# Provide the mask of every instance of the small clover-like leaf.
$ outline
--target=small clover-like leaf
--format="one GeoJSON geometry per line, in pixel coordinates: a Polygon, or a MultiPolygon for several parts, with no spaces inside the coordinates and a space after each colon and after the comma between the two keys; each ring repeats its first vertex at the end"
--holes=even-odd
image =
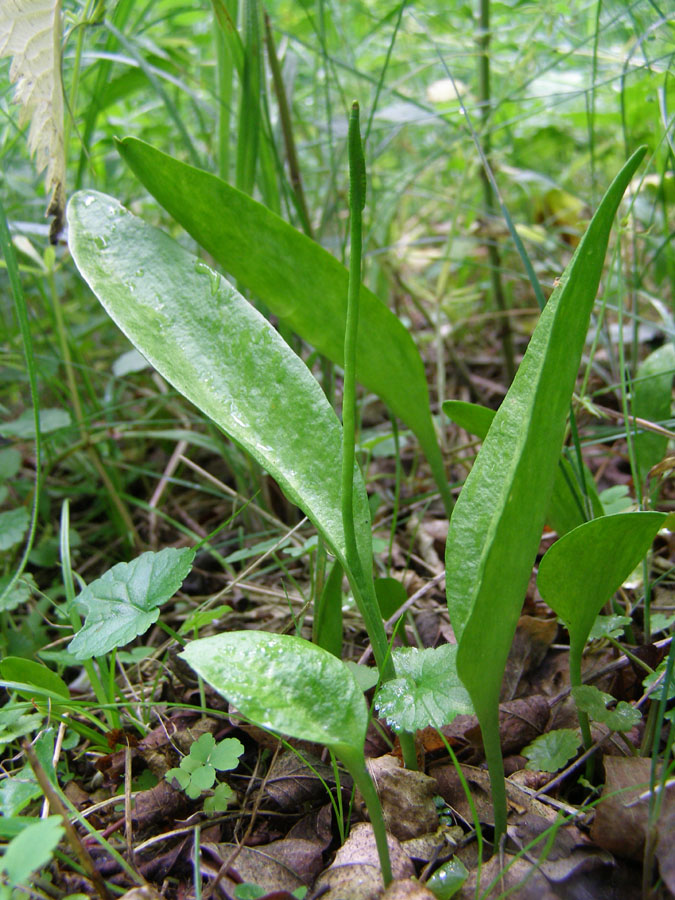
{"type": "Polygon", "coordinates": [[[225,771],[235,769],[239,762],[239,757],[244,753],[244,747],[238,739],[234,738],[227,738],[218,743],[211,752],[209,758],[209,762],[213,767],[219,771],[225,771]]]}
{"type": "Polygon", "coordinates": [[[597,640],[606,637],[618,638],[623,632],[624,627],[632,623],[630,617],[619,615],[598,615],[596,618],[588,636],[588,640],[597,640]]]}
{"type": "Polygon", "coordinates": [[[397,677],[385,683],[378,693],[375,702],[376,707],[394,731],[404,730],[412,732],[430,725],[437,727],[450,724],[458,714],[473,714],[473,707],[468,694],[457,675],[456,664],[457,645],[446,644],[434,649],[419,650],[412,648],[397,649],[392,653],[397,677]]]}
{"type": "Polygon", "coordinates": [[[578,733],[572,729],[557,729],[539,736],[523,750],[523,755],[529,760],[526,769],[554,773],[564,767],[576,754],[581,743],[578,733]]]}
{"type": "Polygon", "coordinates": [[[76,599],[77,604],[86,614],[85,624],[70,642],[68,649],[78,660],[106,654],[114,648],[125,645],[148,629],[159,617],[158,607],[170,599],[180,587],[191,568],[195,553],[191,548],[166,548],[159,552],[145,552],[131,562],[116,565],[98,579],[86,587],[76,599]]]}
{"type": "Polygon", "coordinates": [[[197,761],[201,764],[205,764],[209,759],[211,753],[215,746],[215,739],[211,733],[205,732],[191,745],[189,754],[190,758],[197,761]]]}
{"type": "Polygon", "coordinates": [[[194,795],[188,792],[188,796],[198,796],[204,791],[210,789],[214,784],[216,776],[215,770],[212,766],[207,764],[198,768],[192,773],[190,783],[189,789],[198,792],[194,795]]]}
{"type": "Polygon", "coordinates": [[[614,731],[628,731],[641,720],[641,712],[624,701],[618,702],[615,709],[611,710],[607,708],[608,704],[613,703],[615,699],[610,695],[602,692],[592,685],[583,685],[572,688],[573,697],[578,708],[589,715],[591,719],[607,726],[614,731]]]}
{"type": "Polygon", "coordinates": [[[174,767],[168,770],[165,774],[165,779],[174,787],[181,790],[185,790],[190,782],[190,773],[183,768],[174,767]]]}
{"type": "Polygon", "coordinates": [[[204,811],[209,812],[224,812],[233,798],[234,793],[231,787],[225,783],[221,783],[215,786],[213,795],[204,799],[204,811]]]}

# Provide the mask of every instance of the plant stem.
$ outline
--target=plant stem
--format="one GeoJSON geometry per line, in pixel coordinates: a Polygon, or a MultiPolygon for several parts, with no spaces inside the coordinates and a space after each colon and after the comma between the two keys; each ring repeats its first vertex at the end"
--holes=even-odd
{"type": "Polygon", "coordinates": [[[357,764],[356,760],[346,760],[343,755],[343,760],[354,781],[355,785],[360,791],[366,804],[374,833],[385,889],[390,884],[393,878],[385,825],[380,800],[372,780],[365,767],[365,760],[357,764]]]}

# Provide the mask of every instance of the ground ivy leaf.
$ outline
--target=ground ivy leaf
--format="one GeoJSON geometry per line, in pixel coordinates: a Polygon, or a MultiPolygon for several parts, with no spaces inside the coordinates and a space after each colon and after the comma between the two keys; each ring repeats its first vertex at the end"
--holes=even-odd
{"type": "Polygon", "coordinates": [[[446,644],[434,649],[418,650],[414,648],[404,648],[393,651],[393,659],[397,677],[384,684],[378,693],[375,702],[376,707],[395,732],[403,730],[412,732],[430,725],[437,727],[450,724],[458,714],[473,714],[473,707],[469,695],[457,675],[456,664],[457,645],[446,644]]]}
{"type": "Polygon", "coordinates": [[[528,770],[542,771],[554,773],[563,768],[576,754],[581,743],[579,735],[575,729],[557,729],[539,736],[523,750],[523,755],[529,760],[526,766],[528,770]]]}
{"type": "Polygon", "coordinates": [[[620,701],[613,710],[607,709],[608,704],[614,702],[614,698],[591,685],[583,685],[572,688],[572,693],[577,707],[582,711],[587,713],[590,718],[599,723],[604,724],[614,731],[628,731],[641,720],[641,712],[624,701],[620,701]]]}
{"type": "Polygon", "coordinates": [[[244,753],[244,747],[238,739],[234,738],[227,738],[216,745],[209,757],[209,762],[213,767],[219,771],[225,771],[235,769],[239,762],[239,757],[244,753]]]}
{"type": "Polygon", "coordinates": [[[158,607],[171,598],[179,588],[190,570],[195,554],[192,548],[166,548],[159,552],[147,552],[130,562],[116,565],[82,591],[75,601],[86,616],[85,624],[70,642],[68,649],[78,660],[106,654],[113,649],[126,644],[145,631],[157,620],[159,613],[158,607]]]}
{"type": "Polygon", "coordinates": [[[616,638],[623,634],[624,627],[631,624],[631,618],[626,616],[618,615],[598,615],[595,620],[588,637],[588,640],[595,640],[606,637],[611,637],[616,638]]]}

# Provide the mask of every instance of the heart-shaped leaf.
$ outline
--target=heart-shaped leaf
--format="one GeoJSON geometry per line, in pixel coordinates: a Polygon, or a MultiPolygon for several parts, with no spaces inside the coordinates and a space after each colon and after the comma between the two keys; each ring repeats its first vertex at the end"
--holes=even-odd
{"type": "Polygon", "coordinates": [[[537,581],[538,588],[544,600],[560,617],[568,630],[573,654],[582,650],[601,609],[646,554],[655,536],[666,520],[666,514],[655,512],[634,512],[601,517],[579,526],[554,543],[541,560],[537,581]]]}
{"type": "Polygon", "coordinates": [[[368,713],[364,697],[346,666],[330,653],[298,637],[253,631],[237,631],[191,642],[180,655],[207,683],[228,700],[251,722],[281,734],[322,744],[334,750],[337,755],[353,757],[356,752],[362,755],[368,720],[368,713]]]}
{"type": "Polygon", "coordinates": [[[375,706],[393,730],[413,732],[431,725],[438,728],[451,723],[457,715],[474,713],[470,697],[457,675],[456,665],[457,645],[446,644],[434,649],[428,648],[422,651],[412,647],[393,650],[394,665],[397,677],[383,685],[376,697],[375,706]]]}
{"type": "Polygon", "coordinates": [[[526,766],[527,769],[553,773],[559,771],[576,755],[581,742],[577,731],[573,729],[557,729],[539,736],[522,751],[523,755],[529,760],[526,766]]]}
{"type": "Polygon", "coordinates": [[[174,595],[191,569],[195,553],[191,548],[166,548],[159,552],[146,552],[131,562],[117,564],[83,590],[75,601],[86,616],[85,623],[69,644],[68,649],[78,660],[106,654],[112,649],[125,645],[148,629],[159,617],[159,607],[174,595]]]}
{"type": "MultiPolygon", "coordinates": [[[[133,137],[117,142],[120,154],[148,190],[189,233],[234,277],[261,299],[269,309],[312,346],[340,366],[343,362],[348,278],[347,269],[329,253],[265,207],[212,174],[178,161],[133,137]]],[[[426,455],[449,514],[452,504],[444,466],[431,417],[427,384],[422,361],[409,331],[373,293],[362,285],[360,295],[356,379],[376,394],[415,432],[426,455]]]]}
{"type": "MultiPolygon", "coordinates": [[[[79,270],[114,321],[158,371],[274,476],[288,497],[308,515],[346,569],[346,550],[341,513],[341,427],[323,392],[303,361],[292,352],[276,330],[224,279],[166,235],[131,214],[112,198],[94,191],[75,193],[68,206],[69,246],[79,270]]],[[[355,467],[354,486],[354,526],[362,571],[350,571],[354,591],[380,666],[386,666],[387,643],[372,584],[372,549],[369,506],[363,482],[355,467]]],[[[247,256],[252,247],[239,247],[240,256],[247,256]]]]}

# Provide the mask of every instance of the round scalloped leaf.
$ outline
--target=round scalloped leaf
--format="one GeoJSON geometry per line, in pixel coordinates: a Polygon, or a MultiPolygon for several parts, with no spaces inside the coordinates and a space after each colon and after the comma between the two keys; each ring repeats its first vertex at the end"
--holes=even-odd
{"type": "Polygon", "coordinates": [[[624,701],[619,701],[614,709],[607,709],[608,704],[613,703],[615,699],[610,695],[603,692],[591,685],[580,685],[572,688],[572,694],[578,709],[586,713],[592,720],[605,725],[614,731],[626,732],[631,730],[642,718],[640,711],[624,701]]]}
{"type": "Polygon", "coordinates": [[[456,664],[457,646],[446,644],[434,649],[429,648],[422,651],[413,648],[393,650],[393,659],[397,677],[385,683],[377,694],[375,706],[393,730],[413,732],[430,725],[438,728],[451,723],[456,716],[462,714],[473,714],[473,707],[469,696],[457,674],[456,664]]]}
{"type": "Polygon", "coordinates": [[[577,753],[581,743],[578,732],[573,729],[557,729],[539,736],[522,751],[524,756],[529,760],[526,769],[554,773],[563,768],[577,753]]]}
{"type": "Polygon", "coordinates": [[[235,706],[239,712],[253,723],[278,733],[323,744],[331,748],[340,756],[353,758],[355,753],[362,754],[368,720],[368,713],[364,697],[346,666],[330,653],[298,637],[251,631],[238,631],[198,640],[190,643],[180,655],[206,682],[235,706]]]}

